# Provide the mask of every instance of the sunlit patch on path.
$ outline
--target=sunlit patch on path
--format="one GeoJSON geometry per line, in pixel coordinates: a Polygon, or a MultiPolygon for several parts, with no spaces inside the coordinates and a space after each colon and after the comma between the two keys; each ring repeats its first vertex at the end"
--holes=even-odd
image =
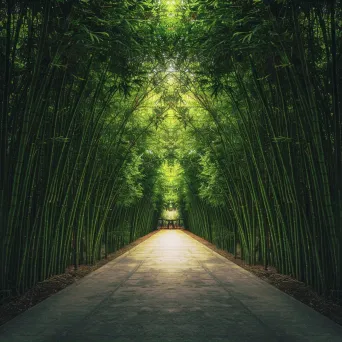
{"type": "Polygon", "coordinates": [[[342,328],[328,319],[276,289],[207,248],[180,230],[162,230],[138,246],[89,275],[77,284],[73,285],[44,301],[1,327],[0,334],[0,341],[9,342],[42,342],[59,341],[63,342],[112,341],[220,341],[234,342],[263,341],[267,342],[278,341],[338,342],[342,340],[342,328]]]}

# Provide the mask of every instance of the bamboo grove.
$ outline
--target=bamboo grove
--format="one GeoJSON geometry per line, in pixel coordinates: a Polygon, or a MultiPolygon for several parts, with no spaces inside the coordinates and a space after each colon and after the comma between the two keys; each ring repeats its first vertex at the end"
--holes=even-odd
{"type": "Polygon", "coordinates": [[[179,80],[191,97],[205,112],[205,123],[198,120],[199,109],[192,105],[186,110],[180,107],[179,116],[196,137],[196,152],[182,158],[188,183],[194,173],[199,175],[188,194],[188,202],[185,208],[188,228],[234,253],[250,263],[263,263],[266,267],[270,264],[275,266],[279,272],[290,275],[313,286],[319,292],[337,299],[341,299],[342,280],[341,169],[341,51],[341,3],[337,1],[197,1],[188,9],[192,20],[190,35],[181,44],[190,51],[187,63],[179,75],[179,80]],[[193,73],[185,72],[193,65],[193,73]]]}
{"type": "Polygon", "coordinates": [[[337,0],[149,0],[142,1],[87,0],[0,0],[0,85],[1,89],[0,170],[0,235],[1,301],[55,274],[62,273],[69,265],[90,264],[155,229],[161,213],[169,207],[177,207],[186,228],[250,263],[276,267],[279,272],[290,275],[313,286],[317,291],[335,299],[341,299],[342,281],[341,162],[341,69],[342,35],[341,2],[337,0]]]}
{"type": "Polygon", "coordinates": [[[22,292],[37,282],[64,271],[67,266],[93,262],[152,230],[158,219],[156,201],[152,202],[153,183],[159,161],[145,152],[145,139],[157,121],[148,108],[141,114],[141,105],[150,99],[154,87],[158,86],[158,73],[149,74],[155,63],[146,52],[151,42],[141,37],[150,35],[150,27],[142,20],[153,11],[149,4],[139,5],[133,2],[99,1],[2,1],[0,10],[1,34],[1,87],[2,95],[1,134],[1,222],[0,268],[1,272],[1,296],[4,300],[13,293],[22,292]]]}

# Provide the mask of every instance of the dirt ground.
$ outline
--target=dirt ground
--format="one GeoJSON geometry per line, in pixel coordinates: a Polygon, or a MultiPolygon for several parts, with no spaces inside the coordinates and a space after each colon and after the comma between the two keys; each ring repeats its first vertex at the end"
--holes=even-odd
{"type": "MultiPolygon", "coordinates": [[[[301,282],[293,278],[277,273],[275,269],[270,267],[266,271],[262,265],[249,266],[239,259],[234,259],[233,255],[223,250],[218,249],[215,245],[195,235],[188,231],[184,230],[184,232],[226,258],[286,293],[331,319],[342,326],[342,306],[335,303],[331,300],[319,296],[312,288],[301,282]]],[[[57,275],[37,284],[23,295],[14,298],[0,307],[0,325],[1,325],[52,295],[78,280],[129,250],[133,248],[158,231],[154,231],[117,251],[109,255],[107,259],[101,260],[94,265],[80,265],[77,271],[74,271],[73,267],[68,268],[64,274],[57,275]]]]}
{"type": "Polygon", "coordinates": [[[242,259],[235,259],[233,255],[223,250],[219,249],[213,244],[204,239],[197,236],[188,231],[184,231],[184,232],[211,249],[236,264],[252,273],[275,287],[305,304],[320,313],[328,317],[332,320],[341,325],[342,325],[342,306],[329,299],[322,297],[309,286],[289,276],[277,273],[276,269],[272,267],[268,267],[268,270],[265,270],[263,265],[246,265],[242,259]]]}

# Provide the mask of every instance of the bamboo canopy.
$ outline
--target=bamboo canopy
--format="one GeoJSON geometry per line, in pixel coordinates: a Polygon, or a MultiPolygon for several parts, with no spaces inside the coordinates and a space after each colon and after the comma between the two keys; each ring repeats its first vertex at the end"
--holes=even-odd
{"type": "Polygon", "coordinates": [[[181,220],[178,224],[249,263],[275,267],[277,271],[309,284],[318,292],[337,301],[342,298],[342,165],[341,144],[342,20],[341,0],[286,0],[282,1],[202,0],[120,1],[0,0],[0,109],[0,304],[51,276],[65,272],[66,267],[91,264],[161,226],[176,225],[158,220],[166,209],[177,209],[181,220]]]}

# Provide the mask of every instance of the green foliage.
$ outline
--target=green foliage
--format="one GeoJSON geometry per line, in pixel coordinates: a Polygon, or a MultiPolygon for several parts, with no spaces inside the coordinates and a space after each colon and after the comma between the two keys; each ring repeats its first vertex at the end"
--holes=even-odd
{"type": "Polygon", "coordinates": [[[73,1],[41,0],[25,2],[15,1],[1,2],[0,19],[0,47],[1,118],[0,141],[0,211],[1,243],[0,267],[2,271],[0,293],[22,292],[37,282],[65,270],[70,264],[91,263],[153,229],[161,209],[152,203],[149,194],[150,180],[154,175],[143,154],[145,137],[156,120],[150,110],[141,115],[140,110],[160,81],[159,72],[153,65],[158,51],[152,47],[155,16],[151,2],[101,0],[97,1],[73,1]]]}
{"type": "MultiPolygon", "coordinates": [[[[189,175],[200,174],[200,183],[192,177],[192,191],[188,199],[187,222],[193,231],[207,238],[226,235],[220,228],[228,223],[227,231],[232,233],[236,244],[241,246],[241,257],[251,263],[260,262],[276,266],[279,271],[296,277],[312,285],[319,291],[328,295],[342,288],[340,266],[342,261],[340,225],[341,219],[341,184],[339,175],[341,171],[341,138],[340,97],[337,90],[340,86],[339,69],[341,48],[341,33],[336,30],[341,20],[340,1],[329,2],[321,1],[306,2],[302,1],[199,1],[189,1],[190,20],[184,56],[188,62],[179,66],[180,82],[210,117],[210,123],[203,126],[193,114],[182,115],[182,119],[196,137],[196,150],[199,157],[189,164],[189,175]],[[225,210],[211,208],[217,188],[225,203],[225,210]],[[216,213],[212,219],[208,219],[212,212],[216,213]]],[[[208,115],[202,115],[207,123],[208,115]]]]}
{"type": "Polygon", "coordinates": [[[71,264],[91,263],[154,229],[163,210],[174,209],[189,229],[249,262],[275,266],[280,272],[291,275],[311,285],[324,294],[339,293],[342,288],[342,260],[341,207],[342,200],[341,111],[341,1],[255,1],[233,0],[116,1],[112,0],[82,1],[45,0],[25,1],[0,1],[0,95],[1,99],[0,144],[0,243],[1,293],[22,292],[37,282],[60,272],[71,264]]]}
{"type": "Polygon", "coordinates": [[[119,205],[129,206],[135,203],[138,199],[142,198],[143,194],[143,188],[141,182],[143,176],[141,171],[142,162],[142,158],[133,151],[130,156],[130,160],[124,163],[123,167],[124,171],[123,174],[122,179],[119,180],[120,184],[120,190],[117,201],[119,205]]]}
{"type": "Polygon", "coordinates": [[[223,176],[219,167],[212,159],[208,151],[205,155],[201,156],[199,163],[201,168],[200,179],[201,181],[198,193],[201,198],[208,201],[209,204],[213,206],[221,206],[225,204],[224,194],[226,189],[221,185],[224,184],[223,176]]]}

